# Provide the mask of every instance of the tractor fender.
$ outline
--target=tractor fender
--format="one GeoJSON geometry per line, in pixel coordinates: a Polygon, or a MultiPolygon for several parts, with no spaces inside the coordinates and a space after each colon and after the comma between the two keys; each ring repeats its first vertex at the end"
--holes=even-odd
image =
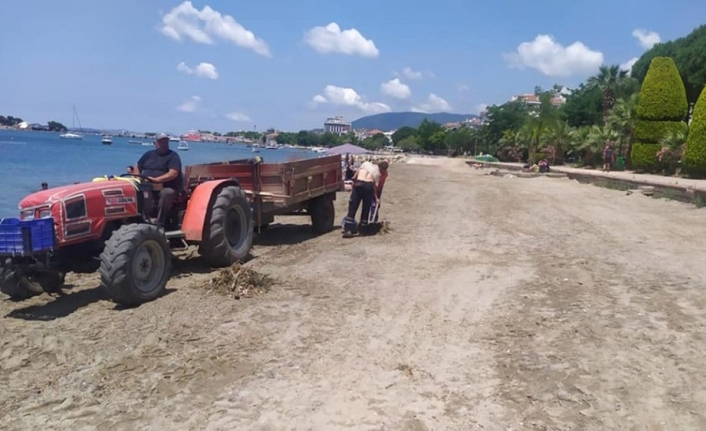
{"type": "Polygon", "coordinates": [[[187,241],[194,241],[198,242],[202,241],[204,227],[213,203],[213,199],[221,188],[229,185],[240,186],[236,179],[221,179],[203,182],[194,189],[188,201],[182,223],[182,231],[187,241]]]}

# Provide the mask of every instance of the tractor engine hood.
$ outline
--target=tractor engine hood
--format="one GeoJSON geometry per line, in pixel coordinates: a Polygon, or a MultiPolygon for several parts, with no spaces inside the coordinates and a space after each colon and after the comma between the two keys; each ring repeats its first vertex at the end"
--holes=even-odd
{"type": "Polygon", "coordinates": [[[114,220],[125,220],[140,214],[139,210],[137,181],[133,179],[121,178],[97,178],[90,182],[61,186],[36,192],[24,198],[19,205],[20,219],[25,220],[53,217],[57,241],[59,246],[100,238],[106,226],[114,220]]]}
{"type": "Polygon", "coordinates": [[[99,194],[103,195],[102,191],[107,189],[124,188],[135,190],[137,182],[134,180],[126,178],[115,178],[99,177],[90,182],[79,183],[75,184],[60,186],[43,190],[30,194],[20,201],[18,208],[21,210],[47,205],[51,206],[52,204],[63,201],[68,197],[84,194],[99,194]]]}

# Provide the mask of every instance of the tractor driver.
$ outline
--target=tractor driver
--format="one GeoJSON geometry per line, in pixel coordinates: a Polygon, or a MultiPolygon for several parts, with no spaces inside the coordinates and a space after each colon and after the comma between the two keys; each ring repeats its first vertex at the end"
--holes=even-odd
{"type": "Polygon", "coordinates": [[[147,151],[138,161],[131,173],[147,177],[150,181],[163,187],[159,193],[157,224],[163,227],[166,221],[166,218],[172,208],[176,196],[182,191],[183,185],[181,169],[182,169],[181,160],[178,154],[169,148],[169,136],[163,133],[159,133],[154,138],[154,143],[155,149],[147,151]]]}

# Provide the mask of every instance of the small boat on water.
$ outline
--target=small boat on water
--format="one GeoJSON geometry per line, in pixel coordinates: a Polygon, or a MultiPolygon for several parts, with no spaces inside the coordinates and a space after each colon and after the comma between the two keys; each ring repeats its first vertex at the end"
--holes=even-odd
{"type": "Polygon", "coordinates": [[[136,145],[141,145],[142,143],[142,141],[136,140],[131,140],[130,139],[129,144],[136,145]]]}
{"type": "Polygon", "coordinates": [[[60,135],[59,136],[60,139],[79,140],[83,140],[83,135],[82,135],[75,133],[68,132],[60,135]]]}
{"type": "Polygon", "coordinates": [[[154,145],[150,142],[142,142],[141,145],[144,146],[151,146],[154,145]]]}
{"type": "Polygon", "coordinates": [[[250,150],[254,153],[259,153],[260,151],[258,147],[252,147],[252,150],[250,150]]]}
{"type": "Polygon", "coordinates": [[[189,146],[187,142],[182,140],[178,143],[177,149],[183,151],[187,151],[189,150],[189,146]]]}
{"type": "Polygon", "coordinates": [[[101,141],[102,145],[112,145],[113,142],[109,135],[104,135],[101,141]]]}
{"type": "MultiPolygon", "coordinates": [[[[83,134],[70,132],[66,131],[68,132],[58,135],[60,139],[76,140],[83,140],[84,138],[83,134]]],[[[73,106],[72,117],[72,128],[75,128],[75,123],[78,119],[79,129],[81,132],[82,128],[78,114],[75,106],[73,106]]]]}

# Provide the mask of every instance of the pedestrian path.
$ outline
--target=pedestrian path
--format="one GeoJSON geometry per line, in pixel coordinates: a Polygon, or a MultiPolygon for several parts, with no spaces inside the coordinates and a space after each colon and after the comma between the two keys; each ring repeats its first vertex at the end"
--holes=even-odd
{"type": "MultiPolygon", "coordinates": [[[[599,169],[576,168],[565,166],[551,166],[551,171],[554,172],[610,179],[629,182],[637,184],[650,186],[678,188],[688,190],[696,190],[706,192],[706,180],[699,180],[676,177],[672,177],[650,174],[639,174],[632,171],[625,171],[603,172],[599,169]]],[[[522,170],[523,163],[492,162],[480,162],[470,161],[470,163],[480,163],[484,165],[513,170],[522,170]]]]}

